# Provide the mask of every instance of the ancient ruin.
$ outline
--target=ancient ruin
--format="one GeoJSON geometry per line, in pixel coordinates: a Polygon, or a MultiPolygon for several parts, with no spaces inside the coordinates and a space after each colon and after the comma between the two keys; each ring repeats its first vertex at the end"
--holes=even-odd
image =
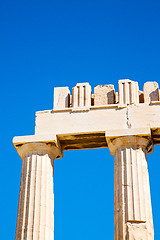
{"type": "Polygon", "coordinates": [[[81,149],[104,148],[109,148],[111,154],[115,156],[114,173],[114,204],[115,240],[154,240],[154,234],[151,203],[149,179],[147,163],[147,153],[153,153],[153,145],[160,144],[160,94],[157,82],[145,82],[142,92],[139,89],[138,83],[127,79],[118,81],[118,92],[115,92],[114,85],[100,85],[94,88],[94,94],[91,93],[91,86],[87,83],[78,83],[72,90],[72,95],[67,87],[62,87],[54,88],[54,108],[36,113],[35,135],[14,137],[13,143],[18,153],[22,159],[22,170],[17,222],[16,233],[16,240],[54,240],[54,221],[53,210],[54,206],[53,183],[54,159],[63,157],[63,151],[81,149]]]}

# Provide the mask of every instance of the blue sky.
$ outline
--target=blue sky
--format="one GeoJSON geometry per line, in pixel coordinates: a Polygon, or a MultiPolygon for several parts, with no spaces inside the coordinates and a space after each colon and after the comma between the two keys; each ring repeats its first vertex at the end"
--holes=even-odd
{"type": "MultiPolygon", "coordinates": [[[[9,1],[0,1],[0,66],[1,92],[0,96],[1,116],[0,120],[1,126],[0,148],[1,152],[1,169],[0,180],[1,186],[0,205],[1,219],[0,217],[1,239],[12,240],[15,236],[16,221],[21,170],[21,160],[12,144],[12,137],[17,136],[34,134],[35,111],[53,108],[53,88],[59,86],[67,86],[71,88],[78,82],[89,82],[93,90],[96,85],[103,84],[114,84],[117,91],[117,79],[129,78],[138,82],[141,90],[145,81],[157,81],[160,85],[160,2],[155,0],[150,1],[146,0],[137,1],[121,0],[104,1],[100,0],[62,1],[21,0],[9,1]]],[[[64,152],[64,158],[55,161],[55,240],[62,240],[66,239],[75,240],[98,240],[113,239],[114,232],[113,201],[113,160],[107,148],[106,149],[91,150],[64,152]]],[[[152,201],[155,231],[155,240],[160,240],[160,206],[159,202],[160,194],[160,147],[154,147],[154,153],[148,156],[152,201]]]]}

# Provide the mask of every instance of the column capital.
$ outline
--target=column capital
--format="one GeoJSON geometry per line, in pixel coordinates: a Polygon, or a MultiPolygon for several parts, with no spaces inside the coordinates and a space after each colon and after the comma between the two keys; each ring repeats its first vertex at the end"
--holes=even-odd
{"type": "Polygon", "coordinates": [[[153,152],[153,145],[151,137],[151,132],[150,128],[133,129],[129,128],[131,129],[123,129],[111,130],[107,130],[105,133],[106,140],[110,151],[111,155],[114,155],[117,149],[121,147],[134,146],[139,148],[140,147],[147,150],[148,153],[153,152]]]}
{"type": "Polygon", "coordinates": [[[32,153],[37,152],[41,154],[47,154],[51,155],[54,159],[62,158],[63,156],[62,148],[56,135],[27,135],[29,136],[24,136],[14,137],[13,140],[13,144],[21,158],[23,161],[23,156],[27,153],[32,153]]]}

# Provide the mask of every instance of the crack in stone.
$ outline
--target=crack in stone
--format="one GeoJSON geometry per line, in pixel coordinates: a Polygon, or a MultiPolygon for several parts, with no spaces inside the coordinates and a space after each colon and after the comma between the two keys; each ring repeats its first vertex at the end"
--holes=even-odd
{"type": "Polygon", "coordinates": [[[131,129],[131,125],[129,117],[129,110],[127,106],[126,111],[126,123],[129,129],[130,127],[131,129]]]}

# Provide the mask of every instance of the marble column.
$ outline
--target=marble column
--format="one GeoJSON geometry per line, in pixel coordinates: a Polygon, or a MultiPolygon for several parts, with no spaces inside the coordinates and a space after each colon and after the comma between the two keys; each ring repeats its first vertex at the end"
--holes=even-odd
{"type": "Polygon", "coordinates": [[[22,166],[21,181],[19,197],[18,213],[17,220],[16,235],[15,239],[18,240],[54,240],[54,205],[53,182],[54,160],[58,153],[58,148],[49,144],[41,143],[28,143],[23,145],[19,151],[21,151],[22,161],[22,166]]]}
{"type": "Polygon", "coordinates": [[[151,201],[149,179],[147,163],[147,147],[149,143],[148,139],[141,137],[132,136],[128,137],[120,137],[109,141],[109,146],[111,153],[115,156],[114,165],[114,210],[115,232],[115,240],[154,240],[154,235],[152,214],[151,201]]]}

